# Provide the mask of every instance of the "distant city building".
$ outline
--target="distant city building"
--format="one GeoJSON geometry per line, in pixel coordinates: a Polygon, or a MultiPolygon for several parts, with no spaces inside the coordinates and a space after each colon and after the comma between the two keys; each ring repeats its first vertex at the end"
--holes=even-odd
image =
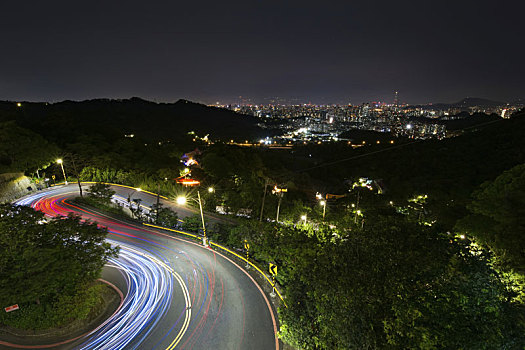
{"type": "MultiPolygon", "coordinates": [[[[432,105],[420,106],[412,106],[399,104],[399,94],[395,90],[393,104],[390,105],[382,102],[374,102],[364,103],[358,106],[350,105],[285,104],[285,100],[277,98],[270,100],[271,104],[257,105],[250,104],[248,99],[239,97],[244,103],[233,105],[220,106],[234,111],[241,114],[255,116],[260,119],[259,127],[281,131],[282,135],[273,139],[273,144],[279,140],[287,142],[323,142],[340,140],[339,135],[346,131],[353,130],[365,130],[389,133],[396,137],[407,137],[417,139],[441,139],[455,133],[447,133],[445,122],[456,119],[465,118],[465,114],[470,115],[476,113],[495,114],[503,118],[509,118],[511,114],[519,110],[524,105],[480,106],[455,105],[451,107],[441,108],[432,105]]],[[[264,140],[263,145],[272,144],[271,140],[264,140]]]]}

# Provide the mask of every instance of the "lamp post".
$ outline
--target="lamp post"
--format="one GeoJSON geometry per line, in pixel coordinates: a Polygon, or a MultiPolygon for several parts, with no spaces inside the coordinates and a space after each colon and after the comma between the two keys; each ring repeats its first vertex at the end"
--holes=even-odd
{"type": "MultiPolygon", "coordinates": [[[[198,200],[192,199],[197,202],[198,202],[199,205],[203,231],[203,246],[205,247],[209,247],[206,234],[206,230],[203,212],[202,203],[200,195],[200,193],[197,189],[198,199],[198,200]]],[[[187,202],[187,198],[183,196],[179,196],[176,201],[178,205],[183,205],[187,202]]]]}
{"type": "Polygon", "coordinates": [[[306,214],[301,216],[301,220],[304,220],[304,224],[306,227],[307,219],[307,215],[306,214]]]}
{"type": "Polygon", "coordinates": [[[55,161],[59,164],[60,164],[62,172],[63,172],[63,174],[65,185],[68,185],[67,179],[63,164],[63,160],[62,159],[58,159],[55,161]]]}
{"type": "Polygon", "coordinates": [[[200,194],[201,193],[197,190],[199,206],[200,207],[200,211],[203,228],[203,246],[208,247],[208,244],[206,234],[206,229],[204,220],[202,204],[200,194]]]}
{"type": "Polygon", "coordinates": [[[320,201],[320,205],[323,206],[323,222],[325,219],[326,206],[327,204],[325,200],[321,200],[323,201],[320,201]]]}
{"type": "Polygon", "coordinates": [[[276,218],[276,222],[278,222],[280,209],[281,202],[285,191],[286,193],[288,189],[284,188],[280,188],[276,185],[275,185],[273,190],[272,191],[273,194],[277,194],[279,198],[278,202],[276,218]]]}

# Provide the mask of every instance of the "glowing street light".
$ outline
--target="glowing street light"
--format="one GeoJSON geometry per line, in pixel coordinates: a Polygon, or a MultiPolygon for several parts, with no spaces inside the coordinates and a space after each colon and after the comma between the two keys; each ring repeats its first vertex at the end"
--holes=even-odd
{"type": "Polygon", "coordinates": [[[208,190],[209,193],[212,193],[216,190],[212,187],[209,187],[208,190]]]}
{"type": "Polygon", "coordinates": [[[284,188],[280,188],[276,185],[275,185],[273,190],[272,191],[273,194],[277,194],[279,198],[277,209],[276,220],[276,222],[278,222],[281,202],[285,191],[286,193],[288,189],[284,188]]]}
{"type": "Polygon", "coordinates": [[[322,207],[323,205],[323,220],[324,222],[326,209],[327,202],[324,200],[322,200],[319,202],[322,207]]]}
{"type": "Polygon", "coordinates": [[[59,164],[60,164],[63,174],[65,185],[68,185],[67,179],[63,164],[63,160],[62,159],[58,159],[55,161],[59,164]]]}
{"type": "MultiPolygon", "coordinates": [[[[204,247],[208,247],[208,243],[206,234],[206,230],[203,212],[202,203],[199,191],[197,190],[198,197],[198,201],[192,198],[189,198],[197,202],[198,202],[199,205],[203,231],[203,245],[204,247]]],[[[177,204],[182,205],[183,205],[187,202],[187,198],[184,196],[178,196],[176,200],[177,204]]]]}
{"type": "Polygon", "coordinates": [[[306,225],[307,221],[307,215],[302,215],[301,218],[301,220],[304,220],[304,225],[306,225]]]}

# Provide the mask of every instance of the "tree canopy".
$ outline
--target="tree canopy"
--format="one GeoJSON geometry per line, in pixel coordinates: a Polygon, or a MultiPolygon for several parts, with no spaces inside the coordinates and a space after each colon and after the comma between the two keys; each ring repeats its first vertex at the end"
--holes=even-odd
{"type": "Polygon", "coordinates": [[[280,308],[281,336],[286,342],[303,349],[440,349],[445,348],[468,349],[518,348],[525,345],[523,322],[516,324],[520,312],[513,303],[511,291],[490,266],[489,256],[466,241],[457,240],[432,228],[391,217],[380,219],[355,231],[350,236],[324,244],[315,239],[303,237],[305,243],[299,250],[290,246],[289,258],[285,258],[284,235],[277,236],[283,268],[289,270],[284,283],[288,308],[280,308]]]}
{"type": "Polygon", "coordinates": [[[521,164],[503,173],[493,181],[485,182],[473,195],[473,201],[468,207],[471,214],[459,221],[457,227],[468,235],[472,235],[482,243],[488,246],[499,258],[501,263],[505,266],[516,270],[525,275],[525,164],[521,164]]]}
{"type": "Polygon", "coordinates": [[[51,144],[38,134],[18,126],[13,122],[7,122],[5,123],[0,123],[0,172],[33,172],[38,169],[48,166],[55,158],[58,151],[57,147],[51,144]]]}
{"type": "Polygon", "coordinates": [[[66,217],[56,217],[47,221],[42,214],[29,207],[4,204],[0,206],[0,305],[20,304],[37,302],[48,303],[54,303],[62,294],[74,295],[78,290],[99,277],[102,268],[108,258],[117,254],[118,248],[112,248],[105,240],[108,229],[98,227],[95,222],[83,221],[77,216],[72,214],[66,217]]]}

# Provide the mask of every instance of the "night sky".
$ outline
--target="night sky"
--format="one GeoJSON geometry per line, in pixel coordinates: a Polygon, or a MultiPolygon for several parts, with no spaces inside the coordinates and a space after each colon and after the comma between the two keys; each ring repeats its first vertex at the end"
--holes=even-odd
{"type": "Polygon", "coordinates": [[[392,102],[394,90],[399,90],[400,101],[409,103],[454,102],[468,96],[509,102],[525,97],[525,6],[523,1],[319,1],[313,2],[280,0],[208,1],[11,1],[2,3],[0,15],[0,100],[59,101],[67,99],[82,100],[101,97],[122,98],[137,96],[151,100],[170,102],[183,98],[208,103],[238,103],[241,95],[255,103],[267,102],[268,98],[277,97],[304,103],[360,103],[366,101],[392,102]]]}

